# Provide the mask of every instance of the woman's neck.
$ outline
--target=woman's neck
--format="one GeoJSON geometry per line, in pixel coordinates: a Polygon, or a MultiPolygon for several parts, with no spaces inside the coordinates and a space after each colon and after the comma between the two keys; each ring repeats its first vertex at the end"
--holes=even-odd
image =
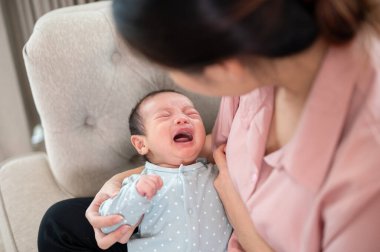
{"type": "Polygon", "coordinates": [[[281,71],[278,71],[278,80],[280,84],[275,87],[274,109],[266,147],[266,153],[268,154],[286,145],[291,139],[295,132],[307,98],[327,51],[328,46],[323,41],[319,40],[309,49],[299,54],[286,59],[280,60],[278,67],[281,67],[281,71]]]}
{"type": "Polygon", "coordinates": [[[306,50],[293,56],[278,60],[278,67],[283,68],[278,70],[278,92],[282,93],[282,97],[290,101],[293,101],[299,103],[303,103],[306,99],[310,91],[328,49],[328,44],[322,39],[318,39],[313,45],[306,50]]]}

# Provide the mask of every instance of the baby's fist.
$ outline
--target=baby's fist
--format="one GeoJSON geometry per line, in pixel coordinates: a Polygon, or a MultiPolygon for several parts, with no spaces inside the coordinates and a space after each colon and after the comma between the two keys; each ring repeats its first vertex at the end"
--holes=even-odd
{"type": "Polygon", "coordinates": [[[153,196],[157,193],[157,191],[161,189],[163,185],[163,182],[160,176],[150,174],[152,175],[142,175],[136,184],[136,188],[137,192],[142,196],[144,196],[149,200],[151,200],[153,196]]]}

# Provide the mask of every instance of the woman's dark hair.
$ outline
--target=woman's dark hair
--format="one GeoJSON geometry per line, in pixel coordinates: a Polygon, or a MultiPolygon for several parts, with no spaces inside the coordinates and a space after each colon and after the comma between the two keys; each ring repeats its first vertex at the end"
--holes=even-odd
{"type": "Polygon", "coordinates": [[[122,36],[134,49],[151,60],[162,65],[183,70],[199,69],[205,66],[233,56],[246,55],[255,55],[269,57],[281,57],[302,51],[311,45],[320,34],[331,43],[343,43],[353,39],[362,22],[367,19],[375,1],[369,0],[207,0],[113,0],[113,12],[117,27],[122,36]]]}
{"type": "Polygon", "coordinates": [[[181,94],[181,93],[174,90],[168,89],[162,89],[164,90],[159,90],[151,92],[147,94],[142,98],[141,98],[132,110],[129,117],[129,124],[130,134],[133,135],[144,135],[145,131],[143,122],[143,118],[141,116],[139,112],[139,109],[142,103],[149,98],[161,93],[164,93],[169,92],[181,94]]]}

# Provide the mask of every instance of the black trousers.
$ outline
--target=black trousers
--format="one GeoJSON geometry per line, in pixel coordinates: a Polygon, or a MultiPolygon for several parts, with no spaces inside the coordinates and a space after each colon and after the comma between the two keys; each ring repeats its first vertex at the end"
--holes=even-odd
{"type": "Polygon", "coordinates": [[[98,251],[108,251],[123,252],[128,250],[126,244],[117,243],[108,249],[104,250],[100,249],[97,245],[93,229],[85,217],[85,212],[93,198],[73,198],[56,203],[48,209],[43,218],[40,225],[38,237],[38,246],[39,252],[66,252],[85,251],[87,252],[98,251]]]}

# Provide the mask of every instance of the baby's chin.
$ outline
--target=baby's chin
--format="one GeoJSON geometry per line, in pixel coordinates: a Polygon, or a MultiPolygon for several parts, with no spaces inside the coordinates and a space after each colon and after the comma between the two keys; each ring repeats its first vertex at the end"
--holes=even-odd
{"type": "Polygon", "coordinates": [[[192,152],[183,153],[186,154],[181,157],[183,158],[179,157],[179,161],[180,163],[181,164],[186,165],[195,163],[199,156],[200,152],[201,151],[190,151],[192,152]]]}

